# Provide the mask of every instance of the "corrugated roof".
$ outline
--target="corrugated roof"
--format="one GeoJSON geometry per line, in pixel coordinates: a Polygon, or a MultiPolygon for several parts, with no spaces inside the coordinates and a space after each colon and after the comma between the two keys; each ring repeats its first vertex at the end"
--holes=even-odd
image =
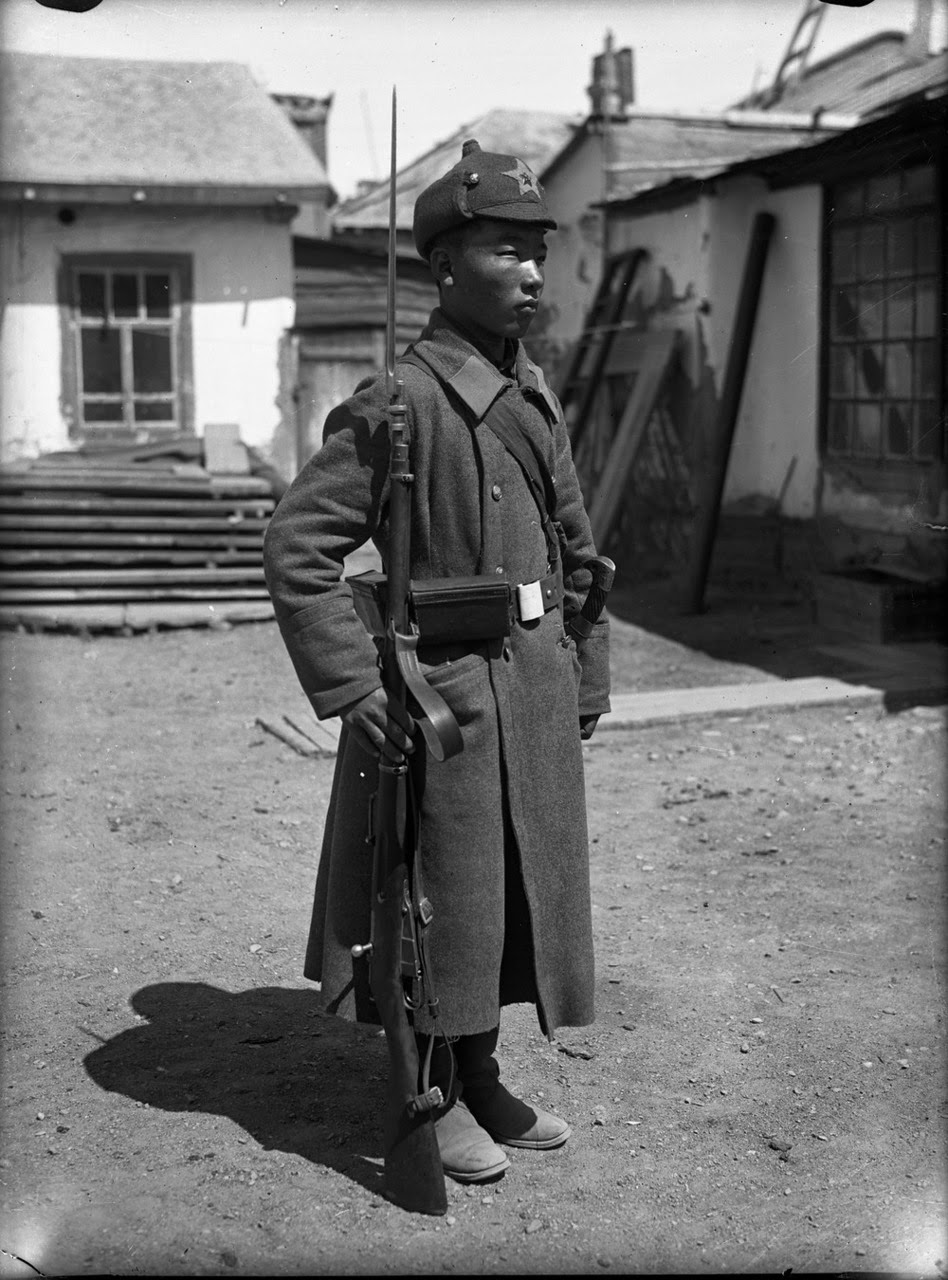
{"type": "MultiPolygon", "coordinates": [[[[791,123],[768,122],[761,112],[750,113],[732,112],[725,116],[673,115],[635,111],[610,125],[608,148],[610,153],[608,190],[610,199],[621,199],[674,178],[702,178],[731,164],[755,155],[807,145],[833,135],[836,130],[814,125],[804,116],[791,123]]],[[[595,129],[602,128],[598,122],[588,121],[573,143],[566,147],[540,176],[545,183],[595,129]]]]}
{"type": "MultiPolygon", "coordinates": [[[[454,165],[461,157],[461,145],[468,138],[476,138],[483,150],[517,155],[539,173],[554,155],[566,144],[579,120],[561,113],[507,109],[494,109],[457,130],[429,151],[396,173],[396,220],[398,228],[411,229],[415,201],[419,193],[454,165]]],[[[387,227],[388,222],[389,182],[384,180],[369,191],[339,204],[333,212],[334,225],[339,231],[387,227]]]]}
{"type": "Polygon", "coordinates": [[[326,171],[279,108],[243,65],[225,62],[180,62],[71,57],[6,51],[0,57],[0,181],[36,184],[125,185],[279,191],[297,195],[314,195],[328,186],[326,171]]]}
{"type": "MultiPolygon", "coordinates": [[[[881,32],[809,66],[800,77],[789,81],[774,106],[776,111],[843,111],[865,116],[892,109],[899,101],[948,83],[948,61],[944,53],[931,55],[921,61],[910,53],[911,46],[904,34],[897,32],[881,32]]],[[[743,100],[738,107],[760,106],[761,94],[743,100]]]]}

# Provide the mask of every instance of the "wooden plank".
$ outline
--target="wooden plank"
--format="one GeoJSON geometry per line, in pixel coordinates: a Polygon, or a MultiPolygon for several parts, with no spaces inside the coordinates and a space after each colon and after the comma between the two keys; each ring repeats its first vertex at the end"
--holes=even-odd
{"type": "Polygon", "coordinates": [[[135,493],[171,495],[209,495],[211,491],[211,477],[179,477],[142,468],[140,475],[127,472],[87,472],[76,469],[66,470],[46,469],[14,473],[0,471],[0,492],[14,493],[43,490],[61,493],[135,493]]]}
{"type": "Polygon", "coordinates": [[[125,569],[111,573],[100,570],[32,570],[28,572],[0,570],[0,585],[5,589],[51,587],[116,587],[135,586],[158,587],[162,585],[223,585],[229,583],[263,583],[263,569],[251,566],[244,568],[179,568],[125,569]]]}
{"type": "Polygon", "coordinates": [[[142,602],[168,600],[261,600],[270,599],[266,587],[207,584],[202,586],[123,587],[94,586],[80,587],[11,588],[3,590],[4,605],[32,603],[62,603],[88,601],[142,602]]]}
{"type": "Polygon", "coordinates": [[[204,464],[207,470],[214,475],[250,475],[250,464],[246,449],[240,441],[239,425],[235,423],[209,423],[204,426],[203,434],[204,444],[204,464]]]}
{"type": "Polygon", "coordinates": [[[91,531],[5,528],[0,519],[0,548],[20,548],[40,551],[43,547],[72,551],[78,548],[99,548],[188,550],[193,549],[209,552],[262,551],[263,540],[262,533],[212,532],[171,532],[165,533],[122,531],[112,532],[95,529],[91,531]]]}
{"type": "Polygon", "coordinates": [[[273,607],[269,599],[247,600],[219,599],[214,601],[164,601],[121,603],[70,602],[0,606],[0,627],[24,626],[36,630],[144,631],[158,627],[177,628],[273,620],[273,607]]]}
{"type": "Polygon", "coordinates": [[[115,472],[72,469],[0,472],[0,493],[21,493],[44,490],[58,492],[66,501],[66,494],[86,495],[91,493],[125,495],[138,493],[150,496],[199,496],[240,497],[267,496],[271,494],[269,483],[262,478],[251,476],[212,476],[205,474],[196,476],[174,475],[143,467],[134,472],[128,470],[115,472]]]}
{"type": "Polygon", "coordinates": [[[638,346],[643,362],[638,368],[635,383],[620,420],[602,475],[601,482],[592,496],[590,518],[594,541],[599,548],[605,547],[616,520],[631,470],[642,442],[648,422],[666,382],[678,344],[678,330],[666,330],[649,335],[649,341],[638,346]]]}
{"type": "Polygon", "coordinates": [[[24,570],[29,568],[59,565],[116,567],[152,564],[158,567],[227,565],[263,566],[261,549],[230,551],[224,548],[201,550],[174,550],[162,547],[139,549],[120,547],[91,547],[80,549],[57,547],[42,548],[6,549],[0,551],[0,565],[6,568],[24,570]]]}
{"type": "Polygon", "coordinates": [[[198,545],[198,542],[181,542],[182,538],[192,537],[203,542],[215,538],[240,545],[260,544],[268,523],[268,519],[246,518],[240,517],[229,520],[207,518],[77,516],[50,513],[42,515],[0,515],[0,543],[11,545],[50,545],[54,543],[89,544],[99,541],[102,545],[132,543],[144,538],[158,546],[156,539],[168,539],[168,545],[198,545]]]}
{"type": "Polygon", "coordinates": [[[145,495],[139,498],[94,495],[86,493],[71,495],[66,506],[63,494],[30,493],[0,497],[0,509],[7,513],[53,512],[61,515],[65,513],[101,513],[105,515],[129,514],[224,518],[239,516],[263,519],[271,513],[275,505],[272,497],[228,498],[211,494],[200,498],[165,498],[145,495]]]}
{"type": "Polygon", "coordinates": [[[80,605],[51,603],[43,604],[0,605],[0,627],[25,626],[35,630],[78,629],[117,630],[125,626],[125,605],[109,603],[80,605]]]}
{"type": "Polygon", "coordinates": [[[178,627],[197,625],[212,625],[221,621],[232,622],[267,621],[273,618],[273,603],[267,598],[252,600],[221,599],[203,604],[177,601],[129,603],[125,608],[125,623],[137,631],[155,626],[178,627]]]}

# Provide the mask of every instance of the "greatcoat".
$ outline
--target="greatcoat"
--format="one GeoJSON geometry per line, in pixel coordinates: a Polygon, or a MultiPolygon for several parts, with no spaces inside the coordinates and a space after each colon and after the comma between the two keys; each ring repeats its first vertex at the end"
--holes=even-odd
{"type": "MultiPolygon", "coordinates": [[[[448,1035],[475,1034],[497,1026],[501,1004],[535,1002],[543,1031],[593,1021],[593,958],[583,764],[578,718],[609,710],[608,622],[599,622],[579,653],[563,622],[580,608],[590,581],[584,564],[595,552],[560,405],[518,343],[512,377],[504,376],[436,309],[413,349],[449,386],[410,364],[402,364],[412,470],[410,571],[413,580],[497,573],[516,585],[544,577],[550,568],[538,510],[518,464],[483,419],[498,394],[509,396],[522,425],[545,455],[556,484],[556,518],[563,526],[564,603],[533,622],[515,622],[506,642],[419,648],[422,670],[456,715],[465,747],[446,762],[425,761],[421,801],[420,852],[425,892],[434,908],[427,946],[440,1010],[437,1026],[448,1035]]],[[[351,589],[342,577],[344,558],[372,538],[386,564],[389,448],[385,378],[367,381],[327,417],[322,447],[300,472],[272,516],[265,542],[265,573],[284,641],[318,718],[329,717],[381,685],[376,646],[353,609],[351,589]]],[[[304,975],[320,983],[323,1007],[370,1023],[378,1020],[368,993],[366,960],[353,960],[349,948],[368,939],[372,850],[366,840],[368,811],[376,783],[376,765],[343,728],[324,833],[304,975]]],[[[426,1014],[417,1013],[416,1030],[430,1029],[426,1014]]]]}

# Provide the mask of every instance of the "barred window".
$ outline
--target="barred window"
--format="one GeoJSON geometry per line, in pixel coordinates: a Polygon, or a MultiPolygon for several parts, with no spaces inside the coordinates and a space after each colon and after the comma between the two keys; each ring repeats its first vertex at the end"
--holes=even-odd
{"type": "Polygon", "coordinates": [[[939,369],[939,308],[940,250],[937,222],[934,165],[923,165],[831,187],[828,250],[829,319],[826,337],[828,398],[825,439],[827,456],[851,459],[928,461],[943,455],[944,442],[939,369]]]}

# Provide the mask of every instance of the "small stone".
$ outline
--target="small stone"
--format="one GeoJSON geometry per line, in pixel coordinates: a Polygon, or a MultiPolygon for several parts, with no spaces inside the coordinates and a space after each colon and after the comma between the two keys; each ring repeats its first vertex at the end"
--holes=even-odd
{"type": "Polygon", "coordinates": [[[542,1228],[542,1223],[540,1219],[534,1218],[525,1226],[525,1234],[534,1234],[542,1228]]]}
{"type": "Polygon", "coordinates": [[[907,1069],[910,1065],[909,1060],[905,1059],[897,1060],[899,1066],[903,1069],[907,1069]]]}
{"type": "Polygon", "coordinates": [[[451,1226],[456,1225],[457,1221],[456,1217],[452,1215],[447,1215],[445,1219],[446,1225],[451,1226]]]}
{"type": "Polygon", "coordinates": [[[254,954],[259,953],[262,949],[261,944],[254,944],[250,946],[249,951],[254,954]]]}
{"type": "Polygon", "coordinates": [[[742,1042],[740,1046],[740,1052],[745,1054],[750,1051],[750,1045],[746,1042],[742,1042]]]}

